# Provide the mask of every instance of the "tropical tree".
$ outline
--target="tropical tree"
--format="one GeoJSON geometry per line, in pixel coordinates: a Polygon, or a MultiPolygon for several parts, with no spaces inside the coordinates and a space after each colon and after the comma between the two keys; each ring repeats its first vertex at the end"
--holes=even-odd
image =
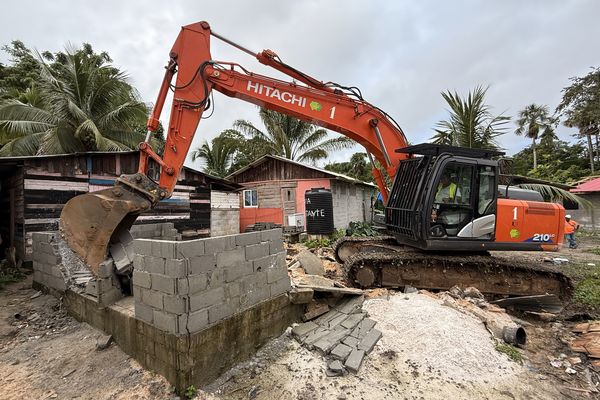
{"type": "Polygon", "coordinates": [[[327,164],[324,168],[327,170],[347,175],[363,181],[369,182],[373,181],[373,178],[370,167],[367,160],[367,154],[365,153],[359,152],[352,155],[349,162],[340,162],[327,164]]]}
{"type": "Polygon", "coordinates": [[[578,136],[586,139],[587,143],[589,160],[592,174],[595,168],[594,149],[592,138],[595,137],[597,151],[600,146],[599,134],[600,132],[600,68],[592,68],[592,71],[583,77],[576,77],[570,78],[571,85],[563,89],[563,98],[556,110],[560,115],[564,117],[563,124],[568,127],[576,127],[579,131],[578,136]]]}
{"type": "Polygon", "coordinates": [[[243,147],[244,137],[238,131],[230,129],[224,131],[218,136],[212,139],[210,145],[206,140],[196,149],[191,153],[192,161],[199,160],[203,161],[203,170],[209,174],[221,177],[225,177],[230,173],[235,154],[243,147]]]}
{"type": "Polygon", "coordinates": [[[88,43],[80,49],[70,49],[55,54],[45,53],[35,58],[39,71],[39,76],[25,92],[21,92],[19,98],[9,98],[0,104],[0,137],[10,140],[0,150],[0,156],[57,154],[88,151],[113,151],[134,149],[145,136],[134,129],[145,120],[148,110],[133,87],[128,83],[126,74],[111,65],[111,60],[106,53],[96,54],[88,43]]]}
{"type": "Polygon", "coordinates": [[[550,115],[547,105],[530,104],[520,111],[516,123],[517,127],[514,133],[520,136],[526,136],[532,140],[533,164],[533,169],[537,168],[537,160],[536,141],[539,137],[542,131],[546,138],[552,137],[554,129],[553,128],[558,121],[550,115]]]}
{"type": "Polygon", "coordinates": [[[262,107],[259,114],[264,127],[264,131],[257,128],[250,121],[239,120],[234,123],[234,128],[251,138],[258,138],[265,142],[267,153],[302,162],[314,162],[327,157],[330,151],[340,150],[355,145],[354,141],[345,137],[330,138],[327,131],[309,123],[262,107]]]}
{"type": "Polygon", "coordinates": [[[463,98],[456,92],[447,91],[440,93],[449,106],[450,119],[438,122],[434,130],[436,134],[431,138],[434,143],[448,145],[473,148],[499,148],[495,138],[506,133],[506,125],[511,118],[503,115],[493,116],[489,106],[485,104],[485,95],[488,89],[478,85],[474,90],[469,92],[467,97],[463,98]]]}

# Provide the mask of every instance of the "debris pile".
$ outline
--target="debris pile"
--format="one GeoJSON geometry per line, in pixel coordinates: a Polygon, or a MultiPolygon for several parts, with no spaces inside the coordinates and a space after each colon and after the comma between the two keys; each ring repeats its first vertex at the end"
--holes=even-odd
{"type": "Polygon", "coordinates": [[[572,330],[575,333],[582,334],[578,338],[571,343],[571,350],[575,352],[584,353],[591,359],[591,364],[596,368],[600,368],[600,321],[592,321],[590,322],[577,324],[572,330]]]}
{"type": "Polygon", "coordinates": [[[363,296],[346,297],[332,306],[330,311],[313,320],[292,327],[292,334],[299,343],[311,350],[315,350],[328,358],[327,375],[336,376],[345,374],[347,370],[354,372],[358,371],[365,356],[371,352],[383,333],[375,328],[376,322],[367,317],[367,313],[362,310],[363,296]]]}

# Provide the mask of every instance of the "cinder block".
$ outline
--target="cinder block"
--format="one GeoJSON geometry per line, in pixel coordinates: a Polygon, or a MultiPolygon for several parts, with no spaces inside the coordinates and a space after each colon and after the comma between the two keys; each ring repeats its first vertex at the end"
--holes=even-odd
{"type": "Polygon", "coordinates": [[[194,333],[203,329],[208,326],[208,310],[207,309],[196,311],[189,314],[187,320],[187,331],[190,333],[194,333]]]}
{"type": "Polygon", "coordinates": [[[255,260],[269,255],[269,242],[264,242],[254,245],[250,245],[245,247],[245,256],[248,261],[255,260]]]}
{"type": "Polygon", "coordinates": [[[275,229],[261,231],[261,241],[269,241],[282,240],[283,236],[281,228],[277,228],[275,229]]]}
{"type": "Polygon", "coordinates": [[[201,292],[197,294],[190,296],[190,310],[195,311],[206,308],[219,303],[223,302],[225,298],[224,293],[223,287],[219,287],[201,292]]]}
{"type": "Polygon", "coordinates": [[[185,295],[189,294],[189,284],[187,276],[186,278],[178,278],[176,281],[176,290],[177,294],[181,295],[185,295]]]}
{"type": "Polygon", "coordinates": [[[39,258],[42,262],[52,265],[56,265],[56,264],[60,263],[60,258],[56,255],[54,254],[42,253],[39,258]]]}
{"type": "Polygon", "coordinates": [[[287,269],[277,268],[271,268],[273,269],[269,269],[266,271],[267,283],[271,284],[279,280],[284,278],[288,278],[289,280],[288,276],[287,269]]]}
{"type": "Polygon", "coordinates": [[[141,289],[142,297],[142,301],[143,303],[156,309],[163,309],[164,305],[163,304],[163,294],[157,291],[148,289],[141,289]]]}
{"type": "Polygon", "coordinates": [[[145,322],[152,324],[153,322],[153,310],[151,307],[136,300],[134,304],[135,312],[135,317],[145,322]]]}
{"type": "Polygon", "coordinates": [[[134,271],[132,280],[133,284],[143,288],[150,289],[151,287],[151,274],[146,272],[135,270],[134,271]]]}
{"type": "Polygon", "coordinates": [[[41,283],[42,279],[42,272],[39,270],[34,269],[33,277],[33,281],[36,282],[41,283]]]}
{"type": "Polygon", "coordinates": [[[166,259],[165,271],[165,275],[176,278],[182,278],[188,275],[188,268],[189,260],[185,259],[166,259]]]}
{"type": "Polygon", "coordinates": [[[136,254],[133,259],[133,262],[134,270],[141,271],[147,271],[147,267],[145,261],[144,256],[139,254],[136,254]]]}
{"type": "Polygon", "coordinates": [[[204,254],[215,254],[234,249],[235,243],[235,239],[232,240],[232,238],[227,236],[220,237],[210,238],[203,240],[205,248],[204,254]],[[233,241],[233,246],[231,245],[233,241]]]}
{"type": "Polygon", "coordinates": [[[114,287],[111,287],[111,289],[107,291],[98,293],[98,300],[101,304],[106,306],[110,305],[114,303],[123,297],[121,291],[114,287]]]}
{"type": "Polygon", "coordinates": [[[154,320],[153,325],[162,330],[171,333],[178,333],[178,321],[176,316],[172,314],[159,310],[153,310],[153,316],[154,320]]]}
{"type": "Polygon", "coordinates": [[[99,293],[104,293],[109,291],[114,288],[114,286],[111,278],[101,278],[103,279],[98,278],[96,281],[99,293]]]}
{"type": "Polygon", "coordinates": [[[291,289],[291,286],[289,277],[284,278],[271,284],[270,285],[270,297],[274,297],[287,292],[291,289]]]}
{"type": "Polygon", "coordinates": [[[216,288],[222,286],[224,283],[224,270],[219,268],[214,270],[208,274],[207,273],[208,281],[208,287],[211,288],[216,288]]]}
{"type": "Polygon", "coordinates": [[[227,302],[222,302],[224,303],[217,304],[209,308],[208,309],[208,321],[211,325],[215,323],[231,316],[234,312],[232,305],[227,302]]]}
{"type": "Polygon", "coordinates": [[[228,283],[225,287],[225,293],[226,297],[230,299],[239,297],[241,294],[241,286],[239,282],[230,282],[232,283],[228,283]]]}
{"type": "Polygon", "coordinates": [[[151,274],[151,285],[152,289],[167,294],[175,294],[175,286],[176,279],[165,275],[157,274],[151,274]]]}
{"type": "Polygon", "coordinates": [[[261,237],[260,232],[250,232],[248,233],[244,233],[237,235],[235,235],[235,241],[237,246],[246,246],[260,243],[261,239],[261,237]]]}
{"type": "Polygon", "coordinates": [[[148,239],[136,239],[135,238],[133,247],[136,254],[143,255],[151,255],[152,253],[152,241],[148,239]]]}
{"type": "Polygon", "coordinates": [[[169,295],[165,295],[163,298],[164,310],[171,313],[179,315],[186,313],[188,310],[187,301],[187,297],[180,296],[176,295],[173,296],[169,295]]]}
{"type": "MultiPolygon", "coordinates": [[[[134,299],[137,301],[141,302],[142,300],[142,288],[138,286],[134,285],[132,287],[132,291],[134,299]]],[[[89,283],[88,284],[89,286],[89,283]]]]}
{"type": "Polygon", "coordinates": [[[187,278],[189,287],[189,294],[196,294],[202,291],[206,290],[208,283],[207,274],[200,274],[198,275],[192,275],[187,278]]]}
{"type": "Polygon", "coordinates": [[[243,262],[238,265],[225,268],[224,272],[224,276],[225,282],[232,282],[242,277],[253,273],[252,262],[243,262]]]}
{"type": "Polygon", "coordinates": [[[213,254],[206,254],[208,255],[203,255],[191,258],[190,261],[191,269],[190,274],[196,274],[205,273],[213,271],[216,267],[216,256],[213,254]]]}
{"type": "Polygon", "coordinates": [[[216,254],[217,262],[217,268],[225,268],[239,265],[245,261],[245,256],[243,248],[236,248],[238,249],[224,251],[216,254]]]}
{"type": "Polygon", "coordinates": [[[160,241],[160,257],[162,257],[166,259],[169,259],[178,258],[177,250],[178,242],[171,240],[162,240],[164,241],[160,241]]]}
{"type": "Polygon", "coordinates": [[[177,242],[176,249],[176,258],[190,258],[200,256],[205,254],[205,244],[203,240],[191,240],[187,241],[183,241],[177,242]]]}
{"type": "Polygon", "coordinates": [[[52,276],[57,277],[63,279],[63,275],[61,270],[60,267],[56,266],[54,266],[51,268],[51,272],[52,276]]]}
{"type": "Polygon", "coordinates": [[[242,285],[242,292],[240,298],[240,303],[242,308],[247,308],[267,299],[270,297],[270,287],[267,285],[258,285],[253,287],[249,289],[244,285],[242,285]]]}
{"type": "Polygon", "coordinates": [[[145,268],[144,270],[153,274],[165,274],[165,259],[159,257],[149,256],[144,256],[145,268]]]}
{"type": "Polygon", "coordinates": [[[189,333],[187,327],[189,314],[185,313],[186,314],[178,315],[177,318],[178,328],[178,332],[181,334],[185,334],[189,333]]]}
{"type": "Polygon", "coordinates": [[[365,353],[363,350],[354,349],[350,354],[346,360],[344,366],[349,370],[356,373],[359,369],[362,363],[365,353]]]}
{"type": "Polygon", "coordinates": [[[107,278],[111,277],[114,269],[114,264],[111,260],[107,260],[99,264],[98,270],[97,274],[98,278],[107,278]]]}
{"type": "Polygon", "coordinates": [[[276,254],[283,251],[284,250],[283,246],[283,242],[279,240],[276,240],[271,242],[270,241],[269,246],[270,254],[276,254]]]}
{"type": "Polygon", "coordinates": [[[52,285],[50,286],[57,290],[63,292],[67,289],[66,284],[63,278],[61,277],[57,277],[53,276],[51,279],[52,285]]]}
{"type": "Polygon", "coordinates": [[[264,271],[270,268],[276,267],[276,263],[277,259],[275,255],[267,255],[267,256],[259,258],[253,261],[253,270],[256,272],[264,271]]]}

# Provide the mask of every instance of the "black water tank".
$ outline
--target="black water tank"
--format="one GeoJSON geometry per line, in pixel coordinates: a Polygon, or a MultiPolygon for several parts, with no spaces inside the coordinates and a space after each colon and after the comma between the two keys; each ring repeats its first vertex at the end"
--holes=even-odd
{"type": "Polygon", "coordinates": [[[310,234],[329,234],[334,232],[333,203],[333,198],[330,190],[323,188],[313,188],[305,192],[306,231],[310,234]]]}

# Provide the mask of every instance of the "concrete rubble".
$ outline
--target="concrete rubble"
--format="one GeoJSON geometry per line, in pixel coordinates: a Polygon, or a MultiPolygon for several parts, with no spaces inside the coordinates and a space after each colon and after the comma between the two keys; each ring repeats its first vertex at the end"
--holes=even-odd
{"type": "Polygon", "coordinates": [[[366,312],[362,311],[363,296],[344,297],[344,298],[332,306],[331,310],[315,319],[292,327],[292,336],[305,347],[318,352],[329,360],[327,374],[333,376],[345,374],[347,371],[358,372],[365,356],[371,352],[383,334],[375,328],[376,322],[368,317],[366,312]]]}

